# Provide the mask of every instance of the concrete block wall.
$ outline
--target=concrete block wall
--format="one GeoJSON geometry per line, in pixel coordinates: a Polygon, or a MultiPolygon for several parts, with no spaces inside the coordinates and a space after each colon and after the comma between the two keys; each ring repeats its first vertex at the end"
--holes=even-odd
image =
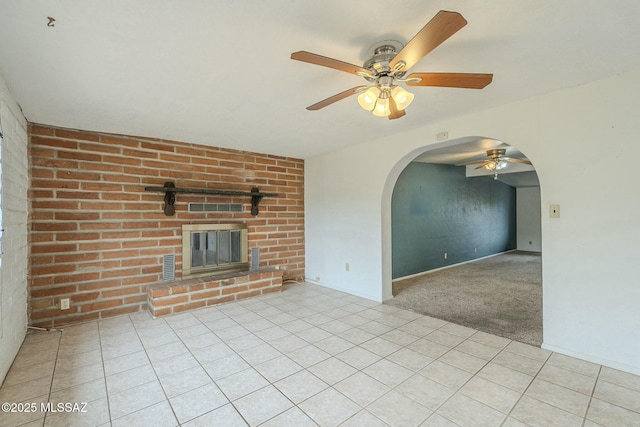
{"type": "Polygon", "coordinates": [[[138,311],[147,308],[147,286],[162,282],[162,255],[176,255],[176,279],[181,279],[182,259],[181,225],[187,223],[243,222],[248,224],[249,248],[258,247],[260,252],[260,267],[278,267],[283,270],[284,279],[301,279],[304,275],[304,222],[303,187],[304,165],[303,160],[178,142],[73,130],[32,124],[29,129],[30,181],[29,267],[30,319],[34,325],[51,327],[138,311]],[[178,187],[211,188],[248,191],[256,185],[261,191],[280,194],[278,198],[264,198],[260,204],[260,214],[255,217],[250,214],[250,197],[208,196],[177,193],[174,216],[164,216],[164,194],[144,191],[145,186],[162,186],[170,180],[178,187]],[[188,213],[188,202],[242,203],[244,212],[188,213]],[[60,310],[61,298],[70,298],[70,310],[60,310]]]}
{"type": "Polygon", "coordinates": [[[27,211],[28,207],[27,194],[28,185],[27,124],[18,105],[0,77],[0,125],[3,136],[1,143],[1,184],[2,236],[1,240],[2,250],[0,272],[0,385],[8,371],[24,339],[27,328],[27,211]]]}

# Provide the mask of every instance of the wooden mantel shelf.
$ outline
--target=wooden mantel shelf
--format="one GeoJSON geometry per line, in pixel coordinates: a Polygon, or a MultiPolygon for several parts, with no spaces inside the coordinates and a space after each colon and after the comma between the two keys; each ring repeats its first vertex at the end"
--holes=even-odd
{"type": "Polygon", "coordinates": [[[261,193],[257,187],[253,187],[249,192],[245,191],[202,188],[195,188],[175,187],[174,182],[166,182],[163,187],[145,187],[145,191],[165,193],[165,201],[164,214],[171,217],[175,212],[174,206],[176,193],[200,194],[207,195],[236,196],[244,196],[251,197],[251,215],[256,216],[259,212],[258,206],[263,197],[277,197],[278,193],[261,193]]]}

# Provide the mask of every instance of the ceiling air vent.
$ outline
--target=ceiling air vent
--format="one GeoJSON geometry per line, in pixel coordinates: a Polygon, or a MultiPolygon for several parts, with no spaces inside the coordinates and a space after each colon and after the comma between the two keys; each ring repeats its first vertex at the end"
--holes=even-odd
{"type": "Polygon", "coordinates": [[[191,212],[243,212],[243,205],[238,203],[233,204],[227,203],[188,203],[188,211],[191,212]]]}

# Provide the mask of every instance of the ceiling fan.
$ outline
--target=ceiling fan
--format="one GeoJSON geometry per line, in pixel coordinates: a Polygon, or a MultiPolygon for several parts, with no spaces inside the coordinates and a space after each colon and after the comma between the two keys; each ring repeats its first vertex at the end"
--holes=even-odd
{"type": "Polygon", "coordinates": [[[519,163],[530,165],[533,165],[529,160],[517,158],[506,157],[506,148],[499,148],[497,149],[491,149],[486,151],[487,159],[474,160],[458,164],[455,166],[463,166],[480,163],[481,164],[474,169],[480,169],[484,167],[486,169],[494,172],[494,179],[497,179],[498,171],[506,167],[508,162],[519,163]]]}
{"type": "Polygon", "coordinates": [[[391,120],[405,116],[405,109],[413,100],[415,96],[397,84],[403,83],[409,86],[428,86],[481,89],[491,83],[493,74],[465,73],[413,73],[404,78],[408,70],[430,52],[466,25],[467,21],[458,12],[440,11],[403,47],[399,42],[390,40],[382,42],[373,49],[372,55],[361,67],[356,65],[305,51],[296,52],[291,55],[291,59],[327,67],[359,76],[364,78],[371,84],[357,86],[330,97],[308,107],[307,110],[318,110],[350,96],[359,94],[358,101],[361,107],[377,116],[387,117],[391,120]]]}

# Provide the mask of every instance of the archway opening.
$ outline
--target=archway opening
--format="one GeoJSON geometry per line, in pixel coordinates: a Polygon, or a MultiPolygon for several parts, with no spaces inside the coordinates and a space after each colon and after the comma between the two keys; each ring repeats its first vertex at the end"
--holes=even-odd
{"type": "Polygon", "coordinates": [[[516,148],[491,138],[467,138],[436,147],[426,147],[409,158],[405,157],[388,194],[389,231],[383,235],[390,247],[389,256],[390,289],[385,289],[388,303],[482,331],[538,346],[542,344],[542,300],[540,190],[536,170],[516,148]],[[501,154],[500,159],[490,157],[497,152],[501,154]]]}

